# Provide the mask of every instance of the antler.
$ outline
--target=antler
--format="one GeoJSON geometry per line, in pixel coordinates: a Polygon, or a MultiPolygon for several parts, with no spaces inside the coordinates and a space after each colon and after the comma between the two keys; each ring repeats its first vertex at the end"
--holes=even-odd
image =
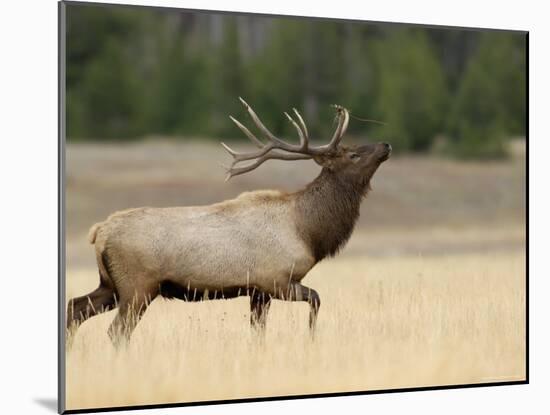
{"type": "Polygon", "coordinates": [[[348,110],[343,107],[334,104],[338,117],[338,125],[330,142],[326,145],[315,147],[310,147],[308,130],[303,119],[297,109],[293,108],[294,113],[298,121],[297,123],[286,111],[284,114],[296,129],[300,139],[300,144],[296,145],[288,143],[278,138],[267,129],[253,110],[240,96],[239,98],[255,124],[266,139],[266,144],[259,139],[247,128],[232,116],[230,118],[259,149],[255,152],[243,153],[236,152],[222,142],[222,146],[232,155],[233,161],[228,170],[226,181],[235,176],[251,171],[258,167],[266,161],[271,159],[284,160],[301,160],[310,159],[314,157],[335,152],[347,129],[349,121],[349,115],[348,110]],[[243,167],[236,167],[237,164],[241,162],[255,159],[255,162],[243,167]],[[292,154],[284,154],[275,150],[281,150],[292,154]]]}

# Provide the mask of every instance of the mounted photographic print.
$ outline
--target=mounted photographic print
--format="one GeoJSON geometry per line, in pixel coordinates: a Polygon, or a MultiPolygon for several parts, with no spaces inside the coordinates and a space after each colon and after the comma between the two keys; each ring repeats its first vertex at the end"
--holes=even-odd
{"type": "Polygon", "coordinates": [[[464,28],[72,2],[60,2],[60,194],[59,409],[62,413],[175,406],[190,404],[300,398],[458,387],[527,383],[527,251],[526,247],[527,155],[527,32],[464,28]]]}

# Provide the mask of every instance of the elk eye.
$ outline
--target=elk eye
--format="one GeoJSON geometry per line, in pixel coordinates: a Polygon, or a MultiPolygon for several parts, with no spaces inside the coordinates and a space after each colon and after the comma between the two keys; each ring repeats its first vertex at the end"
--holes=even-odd
{"type": "Polygon", "coordinates": [[[361,156],[357,153],[351,153],[349,156],[351,160],[356,161],[358,161],[360,157],[361,156]]]}

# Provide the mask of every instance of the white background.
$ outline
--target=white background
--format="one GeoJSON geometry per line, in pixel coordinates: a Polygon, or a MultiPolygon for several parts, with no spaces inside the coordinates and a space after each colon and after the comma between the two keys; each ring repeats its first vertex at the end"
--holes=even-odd
{"type": "MultiPolygon", "coordinates": [[[[0,8],[0,103],[0,167],[1,171],[0,258],[0,329],[2,392],[0,396],[0,411],[4,413],[54,413],[57,377],[57,243],[57,5],[55,0],[12,0],[2,2],[0,8]]],[[[542,1],[426,1],[416,0],[364,2],[345,0],[327,2],[279,0],[275,3],[246,0],[218,1],[158,1],[127,1],[139,4],[312,16],[324,16],[370,20],[519,29],[530,31],[530,258],[530,308],[531,314],[530,385],[318,399],[143,411],[138,413],[185,413],[212,414],[221,412],[245,414],[292,412],[403,413],[441,414],[486,413],[511,414],[548,412],[550,346],[548,332],[549,275],[546,261],[549,202],[548,191],[549,121],[550,107],[546,102],[549,92],[549,15],[542,1]]]]}

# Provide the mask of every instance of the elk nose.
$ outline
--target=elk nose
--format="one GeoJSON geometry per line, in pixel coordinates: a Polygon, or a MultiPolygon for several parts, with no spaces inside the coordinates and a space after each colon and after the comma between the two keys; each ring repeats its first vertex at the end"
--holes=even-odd
{"type": "Polygon", "coordinates": [[[392,146],[390,144],[386,143],[381,143],[388,152],[391,152],[392,150],[392,146]]]}

